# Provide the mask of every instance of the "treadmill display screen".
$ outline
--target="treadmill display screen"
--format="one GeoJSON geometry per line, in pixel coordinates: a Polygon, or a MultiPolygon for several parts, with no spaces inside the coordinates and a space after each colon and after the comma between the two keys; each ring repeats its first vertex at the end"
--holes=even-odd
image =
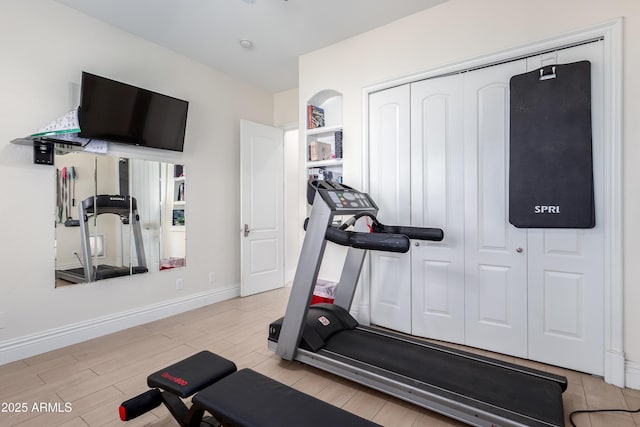
{"type": "Polygon", "coordinates": [[[366,194],[355,191],[341,190],[334,190],[320,189],[319,191],[325,201],[334,210],[356,210],[360,211],[365,210],[365,211],[370,210],[374,211],[377,209],[375,205],[366,194]]]}

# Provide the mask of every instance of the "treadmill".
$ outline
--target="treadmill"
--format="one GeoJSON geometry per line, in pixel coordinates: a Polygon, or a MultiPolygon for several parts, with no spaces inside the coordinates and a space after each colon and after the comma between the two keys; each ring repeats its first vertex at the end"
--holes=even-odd
{"type": "Polygon", "coordinates": [[[376,218],[378,208],[369,195],[338,183],[323,181],[310,181],[306,195],[312,208],[290,296],[284,317],[272,323],[269,328],[269,348],[285,360],[297,360],[471,425],[484,426],[564,426],[562,394],[567,389],[567,381],[564,377],[459,350],[379,328],[360,325],[349,313],[367,250],[378,250],[403,253],[409,250],[412,239],[439,241],[444,237],[441,229],[383,225],[376,218]],[[310,304],[327,241],[349,247],[333,304],[310,304]],[[370,233],[346,230],[361,216],[369,216],[373,223],[370,233]],[[335,215],[353,215],[339,228],[331,224],[335,215]]]}
{"type": "Polygon", "coordinates": [[[86,198],[79,205],[79,216],[81,224],[82,267],[63,270],[56,270],[56,278],[75,283],[82,283],[148,272],[146,262],[136,199],[127,195],[99,195],[86,198]],[[94,267],[91,254],[89,224],[89,219],[103,214],[114,214],[119,216],[123,224],[131,224],[133,233],[138,266],[114,266],[102,264],[94,267]]]}

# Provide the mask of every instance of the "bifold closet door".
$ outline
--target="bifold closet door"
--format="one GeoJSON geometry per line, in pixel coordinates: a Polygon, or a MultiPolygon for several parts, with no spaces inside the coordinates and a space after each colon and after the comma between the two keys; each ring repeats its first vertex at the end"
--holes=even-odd
{"type": "Polygon", "coordinates": [[[547,65],[569,63],[586,60],[591,61],[591,105],[593,172],[595,200],[595,227],[591,229],[528,229],[529,272],[528,276],[529,298],[529,358],[602,376],[604,372],[604,264],[604,179],[604,166],[605,162],[603,93],[604,76],[603,41],[599,41],[528,59],[528,72],[547,65]]]}
{"type": "Polygon", "coordinates": [[[508,221],[509,109],[509,81],[512,76],[526,71],[526,60],[519,60],[466,73],[464,77],[465,213],[465,228],[466,344],[472,346],[527,358],[527,237],[526,230],[514,228],[508,221]]]}
{"type": "Polygon", "coordinates": [[[444,228],[445,239],[441,242],[414,242],[409,254],[371,253],[371,317],[372,323],[420,336],[464,344],[600,375],[604,369],[604,250],[605,168],[603,92],[604,73],[603,42],[599,41],[529,58],[454,75],[429,79],[373,93],[369,96],[370,193],[380,208],[382,222],[444,228]],[[510,101],[509,82],[511,77],[554,63],[569,63],[584,60],[591,61],[593,150],[596,226],[592,229],[518,229],[508,222],[509,110],[510,101]]]}
{"type": "MultiPolygon", "coordinates": [[[[409,98],[409,84],[370,94],[369,99],[369,164],[370,184],[369,193],[379,206],[379,218],[381,222],[389,224],[406,225],[410,224],[410,171],[409,98]]],[[[411,333],[411,279],[410,254],[370,251],[371,323],[407,333],[411,333]]]]}
{"type": "Polygon", "coordinates": [[[461,74],[425,80],[411,84],[411,213],[412,225],[423,227],[436,227],[444,229],[444,239],[440,242],[426,242],[415,241],[412,250],[412,334],[457,343],[465,343],[464,231],[463,164],[463,102],[462,81],[461,74]]]}

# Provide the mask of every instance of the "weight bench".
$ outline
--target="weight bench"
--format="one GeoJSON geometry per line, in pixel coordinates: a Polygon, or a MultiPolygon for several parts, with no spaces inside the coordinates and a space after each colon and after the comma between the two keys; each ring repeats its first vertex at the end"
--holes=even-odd
{"type": "Polygon", "coordinates": [[[238,427],[285,427],[290,426],[323,427],[330,426],[373,427],[378,425],[271,379],[250,369],[243,369],[238,372],[235,363],[208,351],[203,351],[148,376],[147,383],[151,389],[122,403],[119,410],[121,420],[127,421],[146,413],[164,403],[181,427],[221,426],[238,427]],[[192,396],[192,405],[189,409],[182,399],[192,396]],[[205,412],[212,415],[205,417],[205,412]]]}

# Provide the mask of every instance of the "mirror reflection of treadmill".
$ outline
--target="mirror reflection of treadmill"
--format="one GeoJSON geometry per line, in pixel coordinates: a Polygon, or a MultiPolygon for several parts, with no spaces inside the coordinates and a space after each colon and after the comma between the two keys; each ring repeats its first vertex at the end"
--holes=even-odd
{"type": "Polygon", "coordinates": [[[83,219],[80,229],[81,235],[82,258],[81,259],[82,267],[63,270],[56,270],[56,279],[60,279],[75,283],[82,283],[148,272],[147,268],[136,199],[127,195],[99,195],[88,197],[79,204],[79,218],[83,219]],[[122,223],[131,225],[133,233],[138,266],[115,266],[102,264],[93,267],[93,258],[100,240],[99,235],[89,235],[89,219],[103,214],[114,214],[119,216],[122,223]]]}

